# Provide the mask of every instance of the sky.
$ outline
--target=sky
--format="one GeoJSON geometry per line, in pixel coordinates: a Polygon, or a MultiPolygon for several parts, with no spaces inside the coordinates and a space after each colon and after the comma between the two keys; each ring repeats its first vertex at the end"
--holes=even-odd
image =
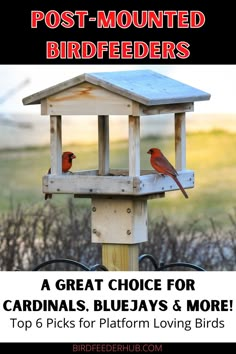
{"type": "MultiPolygon", "coordinates": [[[[15,146],[15,144],[24,145],[32,145],[32,143],[48,144],[49,139],[48,128],[49,119],[40,118],[40,105],[34,105],[24,106],[22,102],[23,98],[57,84],[82,74],[92,72],[126,70],[135,70],[150,69],[206,92],[211,95],[210,100],[195,102],[193,115],[199,115],[189,123],[188,129],[192,130],[201,128],[207,130],[216,128],[222,128],[236,132],[236,107],[235,103],[236,81],[236,65],[0,65],[0,122],[5,118],[16,120],[16,114],[22,114],[21,119],[29,119],[33,120],[34,128],[37,132],[37,136],[32,132],[22,129],[18,130],[11,126],[0,124],[0,147],[15,146]],[[35,115],[31,117],[32,112],[35,115]],[[22,86],[23,82],[27,83],[22,86]],[[210,115],[208,119],[206,115],[210,115]]],[[[67,120],[67,124],[65,132],[65,141],[73,140],[77,139],[77,133],[75,127],[79,123],[78,119],[74,122],[72,118],[67,120]]],[[[94,137],[89,140],[93,140],[96,135],[96,129],[92,120],[88,119],[86,128],[83,124],[80,137],[81,142],[86,137],[94,137]]],[[[119,138],[122,136],[124,129],[120,128],[117,121],[114,130],[119,138]]],[[[152,131],[152,120],[148,130],[152,131]]],[[[145,122],[151,121],[148,116],[145,122]]]]}

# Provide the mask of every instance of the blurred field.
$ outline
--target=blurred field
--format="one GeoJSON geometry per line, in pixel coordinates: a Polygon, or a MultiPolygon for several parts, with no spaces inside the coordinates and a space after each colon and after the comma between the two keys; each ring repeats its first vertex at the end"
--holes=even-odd
{"type": "MultiPolygon", "coordinates": [[[[230,222],[229,214],[233,213],[236,206],[236,155],[234,151],[236,144],[236,134],[217,130],[208,132],[188,133],[187,138],[187,168],[195,170],[195,188],[188,190],[189,200],[184,199],[181,191],[167,192],[165,198],[149,201],[149,219],[156,219],[164,215],[174,222],[181,224],[197,221],[203,227],[209,226],[212,217],[217,225],[226,227],[230,222]]],[[[42,177],[48,169],[50,161],[49,146],[39,147],[0,150],[0,181],[1,185],[0,196],[0,212],[6,211],[19,204],[30,207],[34,204],[44,205],[45,201],[41,189],[42,177]]],[[[146,152],[151,147],[159,147],[174,165],[174,142],[173,137],[150,137],[141,140],[141,168],[150,168],[149,156],[146,152]]],[[[77,155],[72,170],[97,168],[97,144],[92,145],[76,145],[64,146],[62,150],[71,150],[77,155]]],[[[128,168],[128,146],[127,141],[111,143],[110,162],[111,168],[128,168]]],[[[64,205],[69,196],[57,195],[49,202],[64,205]]],[[[83,205],[89,205],[89,199],[76,199],[75,204],[79,207],[83,205]]]]}

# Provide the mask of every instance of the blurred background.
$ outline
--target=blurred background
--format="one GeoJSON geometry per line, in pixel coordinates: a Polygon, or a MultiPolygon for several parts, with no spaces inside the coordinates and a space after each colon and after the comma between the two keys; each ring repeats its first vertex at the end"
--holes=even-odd
{"type": "MultiPolygon", "coordinates": [[[[84,73],[106,71],[150,69],[211,94],[210,101],[194,102],[194,112],[186,113],[187,145],[187,168],[195,171],[195,188],[187,190],[190,199],[185,199],[179,191],[167,192],[165,198],[148,201],[150,227],[164,218],[177,230],[185,230],[189,234],[193,227],[201,233],[199,237],[204,237],[204,233],[209,232],[210,238],[217,234],[221,239],[230,236],[235,243],[236,233],[236,190],[235,186],[236,178],[236,114],[235,97],[236,65],[0,65],[1,78],[0,89],[0,180],[1,184],[0,197],[0,216],[15,210],[20,206],[25,210],[35,208],[62,207],[65,212],[69,210],[68,203],[68,196],[56,195],[52,200],[45,202],[42,192],[42,177],[47,171],[50,163],[49,134],[49,116],[40,116],[40,105],[23,106],[22,98],[84,73]]],[[[97,118],[93,116],[79,117],[73,116],[63,117],[63,149],[72,150],[77,156],[72,170],[97,168],[97,118]]],[[[141,117],[141,168],[150,168],[149,157],[146,153],[150,147],[159,147],[174,165],[174,119],[172,115],[141,117]]],[[[111,149],[110,156],[112,168],[127,168],[128,134],[127,117],[111,116],[110,121],[111,149]]],[[[86,199],[76,200],[72,203],[79,215],[84,210],[89,210],[90,201],[86,199]]],[[[236,255],[236,247],[234,243],[233,257],[236,255]]]]}

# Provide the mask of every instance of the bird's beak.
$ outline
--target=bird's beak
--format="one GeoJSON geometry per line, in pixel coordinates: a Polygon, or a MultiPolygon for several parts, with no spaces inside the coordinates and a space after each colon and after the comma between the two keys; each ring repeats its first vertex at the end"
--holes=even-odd
{"type": "Polygon", "coordinates": [[[146,154],[151,154],[150,150],[146,152],[148,153],[146,154]]]}
{"type": "Polygon", "coordinates": [[[77,156],[73,154],[71,157],[71,159],[75,159],[76,157],[77,156]]]}

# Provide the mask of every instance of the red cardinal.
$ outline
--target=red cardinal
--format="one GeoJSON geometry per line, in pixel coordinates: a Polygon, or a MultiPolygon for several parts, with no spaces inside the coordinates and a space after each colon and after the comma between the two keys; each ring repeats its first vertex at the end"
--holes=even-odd
{"type": "Polygon", "coordinates": [[[150,162],[153,168],[160,174],[166,175],[171,177],[176,183],[179,187],[186,199],[187,197],[188,199],[188,195],[179,181],[177,177],[178,174],[176,170],[166,158],[163,154],[160,149],[156,148],[151,148],[147,153],[151,155],[150,160],[150,162]]]}
{"type": "MultiPolygon", "coordinates": [[[[76,158],[76,157],[73,152],[67,151],[62,153],[62,172],[65,173],[69,171],[72,166],[72,160],[76,158]]],[[[52,198],[52,194],[47,194],[46,192],[45,196],[45,200],[50,199],[52,198]]],[[[49,168],[48,173],[49,175],[51,172],[51,168],[49,168]]]]}

